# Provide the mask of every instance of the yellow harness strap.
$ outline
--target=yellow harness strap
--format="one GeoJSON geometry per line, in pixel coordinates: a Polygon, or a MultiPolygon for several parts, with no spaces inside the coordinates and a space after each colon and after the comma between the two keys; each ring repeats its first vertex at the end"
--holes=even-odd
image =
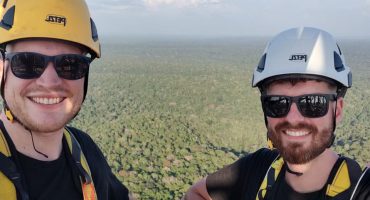
{"type": "MultiPolygon", "coordinates": [[[[14,185],[11,180],[9,180],[0,170],[0,184],[1,188],[0,191],[0,195],[1,199],[12,200],[16,200],[16,190],[14,185]]],[[[0,153],[4,154],[6,157],[10,157],[11,155],[8,145],[4,136],[1,130],[0,131],[0,153]]]]}
{"type": "Polygon", "coordinates": [[[326,193],[327,196],[334,197],[339,194],[350,188],[351,184],[351,182],[348,168],[347,163],[345,160],[343,160],[332,182],[333,183],[328,184],[327,188],[326,193]]]}
{"type": "Polygon", "coordinates": [[[256,197],[256,200],[263,200],[265,197],[267,193],[267,191],[271,189],[277,178],[279,174],[284,163],[284,161],[282,157],[278,156],[273,162],[268,170],[262,183],[256,197]]]}
{"type": "Polygon", "coordinates": [[[82,187],[83,196],[84,200],[97,200],[97,196],[91,174],[91,172],[86,159],[77,140],[71,132],[66,128],[65,127],[64,134],[64,135],[70,149],[75,162],[83,177],[80,177],[80,179],[82,187]]]}
{"type": "MultiPolygon", "coordinates": [[[[80,177],[83,195],[83,200],[97,200],[97,196],[91,174],[91,172],[86,159],[77,140],[71,132],[65,127],[64,134],[65,138],[74,160],[77,167],[82,175],[80,177]]],[[[10,180],[0,171],[0,199],[12,200],[16,200],[17,196],[15,187],[12,181],[10,180]]],[[[0,131],[0,153],[4,154],[6,157],[10,157],[11,155],[7,142],[1,130],[0,131]]]]}
{"type": "MultiPolygon", "coordinates": [[[[349,172],[347,163],[345,159],[344,158],[337,171],[335,176],[332,180],[332,182],[327,185],[326,194],[326,195],[335,199],[334,197],[350,188],[351,184],[350,174],[349,172]]],[[[284,163],[284,162],[283,158],[278,156],[273,162],[267,172],[258,192],[256,198],[256,200],[264,200],[268,191],[272,189],[273,184],[275,183],[284,163]]]]}

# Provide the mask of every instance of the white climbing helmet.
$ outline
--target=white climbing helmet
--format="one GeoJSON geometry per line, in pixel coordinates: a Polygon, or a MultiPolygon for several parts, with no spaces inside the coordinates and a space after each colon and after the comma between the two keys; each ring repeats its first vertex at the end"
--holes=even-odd
{"type": "Polygon", "coordinates": [[[339,89],[343,87],[344,91],[352,85],[352,77],[350,69],[345,63],[343,55],[333,36],[327,32],[316,28],[305,27],[287,30],[277,35],[269,42],[258,65],[254,71],[252,82],[252,87],[260,87],[266,80],[270,81],[280,79],[287,77],[306,77],[316,79],[327,79],[332,80],[337,84],[339,89]]]}

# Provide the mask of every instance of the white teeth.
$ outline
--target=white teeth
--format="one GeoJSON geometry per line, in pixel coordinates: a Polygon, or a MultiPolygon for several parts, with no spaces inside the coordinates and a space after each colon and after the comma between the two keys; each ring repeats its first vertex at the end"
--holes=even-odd
{"type": "Polygon", "coordinates": [[[308,134],[310,132],[304,131],[285,131],[287,135],[292,136],[303,136],[308,134]]]}
{"type": "Polygon", "coordinates": [[[36,97],[32,97],[32,101],[34,101],[36,103],[49,105],[54,104],[60,103],[62,100],[62,98],[44,98],[36,97]]]}

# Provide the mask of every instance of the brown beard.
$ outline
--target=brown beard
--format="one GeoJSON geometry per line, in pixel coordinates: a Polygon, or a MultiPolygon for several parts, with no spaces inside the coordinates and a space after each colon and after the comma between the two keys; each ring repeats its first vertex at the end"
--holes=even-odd
{"type": "Polygon", "coordinates": [[[280,123],[276,125],[275,129],[268,127],[269,136],[272,141],[274,145],[278,150],[280,154],[284,159],[286,161],[292,164],[304,164],[312,160],[321,154],[328,147],[331,142],[331,138],[333,127],[331,126],[319,132],[317,127],[309,124],[303,123],[299,123],[298,125],[294,126],[289,123],[285,121],[280,123]],[[282,130],[286,130],[288,129],[304,129],[309,131],[312,136],[312,140],[308,148],[303,147],[303,144],[296,142],[289,142],[285,147],[282,141],[281,136],[283,134],[282,130]]]}

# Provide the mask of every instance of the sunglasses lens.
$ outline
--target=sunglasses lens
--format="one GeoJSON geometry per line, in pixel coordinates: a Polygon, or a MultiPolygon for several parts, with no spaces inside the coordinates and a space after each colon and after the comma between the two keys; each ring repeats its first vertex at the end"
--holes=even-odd
{"type": "Polygon", "coordinates": [[[263,108],[266,115],[266,116],[274,118],[282,117],[286,115],[289,112],[290,106],[289,98],[281,96],[267,96],[263,97],[263,108]]]}
{"type": "Polygon", "coordinates": [[[45,63],[43,57],[38,55],[39,54],[27,53],[18,53],[20,54],[15,54],[12,58],[10,62],[11,69],[14,75],[19,78],[26,79],[30,79],[39,77],[43,72],[44,70],[45,63]]]}
{"type": "Polygon", "coordinates": [[[292,102],[295,102],[302,116],[310,118],[315,118],[322,117],[326,115],[328,111],[328,101],[336,99],[335,95],[329,95],[314,94],[310,95],[304,95],[295,97],[283,96],[262,96],[263,109],[266,116],[274,118],[278,118],[283,117],[287,115],[290,109],[292,102]]]}
{"type": "Polygon", "coordinates": [[[55,68],[59,76],[62,78],[70,80],[75,80],[83,78],[86,74],[88,72],[90,61],[88,58],[80,55],[76,55],[73,54],[69,55],[61,55],[57,57],[56,64],[55,68]]]}
{"type": "Polygon", "coordinates": [[[300,111],[302,115],[306,117],[315,118],[325,116],[328,110],[328,100],[326,96],[322,95],[306,95],[308,96],[304,96],[300,97],[297,103],[300,111]]]}
{"type": "Polygon", "coordinates": [[[47,63],[52,62],[55,64],[55,69],[59,77],[65,79],[71,80],[75,80],[80,79],[84,77],[88,71],[91,59],[82,55],[72,54],[66,54],[54,56],[48,56],[36,53],[28,52],[22,52],[18,53],[11,53],[6,55],[8,60],[10,60],[10,64],[13,74],[17,77],[23,79],[32,79],[40,77],[44,71],[47,65],[47,63]]]}

